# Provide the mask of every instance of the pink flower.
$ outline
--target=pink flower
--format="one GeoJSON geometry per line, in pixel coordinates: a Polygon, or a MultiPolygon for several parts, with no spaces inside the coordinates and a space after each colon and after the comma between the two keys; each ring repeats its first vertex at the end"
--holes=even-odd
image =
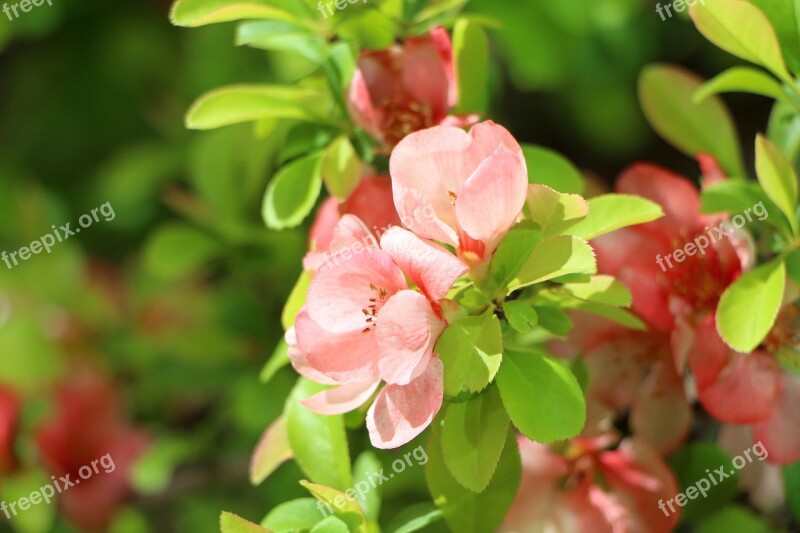
{"type": "Polygon", "coordinates": [[[453,59],[452,43],[445,29],[439,27],[433,29],[428,35],[408,38],[402,46],[394,45],[385,50],[363,52],[348,90],[348,103],[351,114],[357,124],[390,149],[408,134],[439,124],[466,125],[475,121],[475,117],[452,117],[448,114],[458,101],[458,90],[453,59]]]}
{"type": "Polygon", "coordinates": [[[472,264],[484,261],[490,257],[504,236],[516,221],[526,200],[528,183],[526,163],[520,146],[506,129],[489,121],[474,126],[468,134],[459,128],[440,126],[411,134],[398,145],[391,156],[390,164],[396,208],[401,217],[411,216],[422,206],[429,205],[436,215],[416,225],[413,230],[417,235],[454,246],[465,261],[472,264]]]}
{"type": "MultiPolygon", "coordinates": [[[[343,413],[356,408],[369,399],[383,380],[387,383],[369,410],[367,424],[373,445],[380,448],[393,448],[408,442],[424,430],[441,407],[443,392],[442,364],[433,350],[439,336],[446,326],[439,304],[457,278],[464,274],[466,267],[451,254],[439,246],[422,240],[407,230],[395,227],[390,229],[382,236],[380,246],[358,246],[351,248],[348,258],[336,257],[316,273],[309,288],[306,305],[297,316],[294,328],[287,332],[291,358],[298,372],[318,382],[340,386],[323,392],[305,401],[308,407],[325,414],[343,413]],[[410,289],[406,276],[420,289],[410,289]]],[[[363,243],[368,230],[355,216],[345,215],[334,232],[340,250],[350,243],[363,243]]]]}
{"type": "Polygon", "coordinates": [[[399,226],[401,222],[393,203],[391,182],[388,176],[375,175],[363,177],[359,184],[347,200],[341,204],[333,197],[326,199],[320,207],[311,228],[309,238],[309,251],[303,261],[305,270],[315,272],[336,250],[331,249],[334,238],[334,230],[343,214],[355,215],[370,229],[375,238],[393,226],[399,226]]]}
{"type": "Polygon", "coordinates": [[[45,465],[57,477],[69,475],[71,480],[80,480],[80,484],[69,488],[59,496],[66,516],[74,523],[85,529],[103,529],[107,526],[117,509],[126,499],[130,491],[128,480],[133,463],[144,451],[147,444],[147,438],[144,433],[128,424],[123,418],[116,395],[110,384],[96,374],[84,374],[56,390],[56,412],[38,429],[37,440],[40,455],[45,465]],[[84,479],[79,476],[80,469],[86,466],[92,469],[92,476],[84,479]],[[98,473],[91,467],[93,460],[98,468],[98,473]],[[108,454],[111,460],[105,459],[100,462],[108,454]]]}
{"type": "Polygon", "coordinates": [[[4,473],[13,469],[16,465],[16,461],[13,448],[19,422],[20,403],[16,395],[9,389],[0,386],[0,473],[4,473]]]}
{"type": "Polygon", "coordinates": [[[562,456],[546,446],[520,436],[519,443],[523,470],[521,484],[515,500],[499,531],[506,532],[535,531],[551,531],[561,533],[590,531],[594,533],[655,533],[671,531],[677,525],[680,509],[677,505],[675,513],[664,513],[659,507],[660,503],[674,497],[678,492],[678,486],[671,472],[655,452],[643,442],[635,440],[624,440],[616,450],[608,450],[618,440],[608,434],[592,439],[573,439],[562,456]]]}

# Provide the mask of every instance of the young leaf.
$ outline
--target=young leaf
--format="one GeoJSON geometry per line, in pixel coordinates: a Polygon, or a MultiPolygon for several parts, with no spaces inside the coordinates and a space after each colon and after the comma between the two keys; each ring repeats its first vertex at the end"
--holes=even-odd
{"type": "Polygon", "coordinates": [[[574,194],[562,194],[544,185],[533,184],[529,186],[525,209],[526,217],[538,225],[544,237],[548,237],[559,234],[583,220],[589,214],[589,207],[586,201],[581,196],[574,194]]]}
{"type": "Polygon", "coordinates": [[[341,201],[346,200],[359,183],[361,176],[361,163],[352,145],[347,137],[343,135],[334,140],[326,151],[322,163],[321,173],[326,186],[329,193],[341,201]]]}
{"type": "Polygon", "coordinates": [[[336,516],[328,516],[312,528],[309,533],[351,533],[351,530],[346,523],[336,516]]]}
{"type": "Polygon", "coordinates": [[[327,416],[315,413],[307,409],[301,402],[316,393],[322,391],[325,387],[304,378],[300,378],[288,399],[284,413],[289,441],[295,459],[301,468],[313,481],[343,490],[353,485],[347,440],[342,415],[327,416]]]}
{"type": "Polygon", "coordinates": [[[283,503],[272,509],[260,525],[276,533],[285,533],[308,530],[323,519],[323,507],[315,498],[303,498],[293,500],[283,503]]]}
{"type": "Polygon", "coordinates": [[[559,235],[542,240],[535,248],[523,265],[512,282],[508,285],[510,291],[529,285],[538,283],[568,274],[596,274],[596,259],[592,249],[586,241],[580,238],[568,235],[559,235]]]}
{"type": "Polygon", "coordinates": [[[564,310],[558,307],[546,306],[537,306],[535,310],[537,314],[539,326],[555,335],[564,337],[569,334],[573,327],[573,322],[564,310]]]}
{"type": "Polygon", "coordinates": [[[744,213],[749,209],[757,221],[768,223],[780,231],[782,235],[788,239],[792,237],[792,231],[786,218],[781,211],[766,195],[758,183],[750,181],[737,181],[727,180],[705,188],[701,193],[701,212],[705,214],[726,212],[731,214],[744,213]]]}
{"type": "Polygon", "coordinates": [[[728,287],[721,297],[716,314],[716,322],[718,331],[725,342],[738,352],[749,353],[761,343],[769,332],[778,314],[784,291],[786,272],[783,258],[779,257],[744,274],[728,287]]]}
{"type": "Polygon", "coordinates": [[[328,53],[324,39],[306,28],[293,24],[277,21],[268,20],[264,21],[249,21],[238,24],[236,35],[236,46],[247,45],[256,48],[267,50],[276,50],[294,52],[302,56],[317,65],[322,64],[327,59],[328,53]]]}
{"type": "Polygon", "coordinates": [[[498,319],[490,310],[479,316],[469,316],[450,324],[440,337],[435,348],[444,365],[444,387],[446,395],[453,397],[464,391],[477,392],[483,389],[493,380],[502,361],[502,331],[498,319]]]}
{"type": "Polygon", "coordinates": [[[797,0],[780,1],[768,0],[748,0],[753,4],[757,6],[769,20],[777,35],[785,59],[790,70],[795,73],[800,72],[800,36],[798,32],[798,23],[800,15],[800,7],[797,0]]]}
{"type": "MultiPolygon", "coordinates": [[[[354,486],[358,487],[360,482],[369,484],[371,476],[382,469],[382,463],[370,449],[361,453],[357,458],[354,464],[353,470],[354,486]]],[[[368,490],[363,494],[360,490],[356,494],[356,498],[358,502],[363,510],[368,521],[374,523],[378,521],[381,506],[380,487],[377,487],[372,490],[368,490]]]]}
{"type": "Polygon", "coordinates": [[[444,461],[441,444],[441,428],[434,422],[427,450],[429,458],[425,471],[427,483],[434,502],[441,510],[451,530],[461,533],[483,533],[496,530],[503,520],[516,495],[521,477],[521,463],[515,432],[507,431],[505,444],[494,474],[487,488],[482,493],[477,494],[462,487],[451,475],[444,461]]]}
{"type": "Polygon", "coordinates": [[[178,26],[195,27],[216,23],[247,19],[269,19],[289,22],[302,23],[298,18],[285,8],[286,2],[281,3],[271,0],[177,0],[173,5],[170,12],[170,19],[173,24],[178,26]]]}
{"type": "Polygon", "coordinates": [[[412,533],[422,530],[428,526],[435,523],[443,518],[443,513],[432,504],[426,502],[413,505],[401,511],[394,517],[386,530],[389,533],[412,533]]]}
{"type": "Polygon", "coordinates": [[[523,353],[512,351],[506,351],[503,363],[497,375],[497,382],[503,402],[514,426],[530,439],[544,443],[567,439],[577,436],[582,429],[586,418],[586,403],[580,386],[575,377],[567,367],[557,360],[531,352],[523,353]]]}
{"type": "Polygon", "coordinates": [[[720,74],[702,85],[694,95],[692,100],[695,104],[700,103],[710,96],[721,93],[730,92],[742,92],[760,95],[777,100],[788,100],[781,85],[772,77],[762,71],[749,67],[733,67],[720,74]]]}
{"type": "Polygon", "coordinates": [[[767,196],[777,205],[786,216],[794,234],[798,234],[797,217],[796,213],[798,198],[798,179],[792,164],[774,144],[761,135],[758,135],[756,143],[756,168],[758,179],[767,196]]]}
{"type": "Polygon", "coordinates": [[[267,384],[275,375],[278,371],[290,364],[290,360],[288,356],[288,345],[283,337],[279,342],[269,359],[263,368],[259,376],[259,381],[263,384],[267,384]]]}
{"type": "Polygon", "coordinates": [[[524,302],[516,300],[510,300],[503,303],[503,308],[506,318],[513,329],[520,333],[527,333],[538,324],[538,315],[535,309],[528,304],[524,302]]]}
{"type": "Polygon", "coordinates": [[[576,225],[568,229],[565,233],[579,237],[586,240],[590,240],[600,235],[608,233],[624,227],[653,221],[663,216],[662,208],[657,204],[649,200],[637,196],[621,194],[606,194],[592,198],[588,201],[589,207],[589,215],[576,225]]]}
{"type": "Polygon", "coordinates": [[[769,21],[762,11],[745,0],[706,0],[690,7],[690,14],[698,30],[710,41],[724,50],[736,56],[767,68],[784,81],[792,80],[786,68],[777,36],[769,21]]]}
{"type": "Polygon", "coordinates": [[[701,152],[713,155],[729,175],[738,176],[746,176],[743,165],[735,127],[728,111],[720,99],[716,97],[710,97],[699,104],[693,104],[692,97],[702,85],[702,80],[693,74],[679,67],[664,65],[652,65],[645,68],[640,75],[638,87],[641,106],[648,121],[656,132],[669,143],[693,159],[701,152]]]}
{"type": "Polygon", "coordinates": [[[265,480],[282,464],[292,458],[292,452],[289,443],[284,419],[282,415],[268,427],[259,442],[252,457],[250,467],[250,481],[255,486],[259,485],[265,480]]]}
{"type": "Polygon", "coordinates": [[[222,512],[220,520],[220,529],[221,533],[270,533],[268,530],[254,523],[248,521],[234,514],[226,512],[222,512]]]}
{"type": "Polygon", "coordinates": [[[333,512],[335,516],[349,526],[351,530],[361,533],[366,533],[367,529],[366,519],[362,509],[356,499],[352,497],[348,494],[324,485],[316,484],[304,480],[299,483],[310,492],[318,500],[323,503],[323,507],[333,512]]]}
{"type": "Polygon", "coordinates": [[[563,285],[562,289],[573,296],[582,300],[613,306],[624,307],[629,307],[632,302],[632,296],[627,287],[611,276],[605,275],[598,275],[592,277],[588,283],[572,283],[563,285]]]}
{"type": "Polygon", "coordinates": [[[294,227],[300,224],[312,210],[319,195],[322,183],[321,172],[322,153],[315,153],[287,164],[277,172],[267,188],[262,207],[262,216],[267,226],[272,229],[282,229],[294,227]]]}
{"type": "Polygon", "coordinates": [[[197,99],[187,113],[185,121],[188,129],[206,130],[239,123],[271,118],[293,119],[311,121],[324,121],[309,110],[309,105],[327,96],[319,90],[298,86],[262,85],[236,85],[217,89],[207,93],[197,99]]]}
{"type": "Polygon", "coordinates": [[[497,387],[491,386],[483,393],[474,397],[466,402],[450,403],[447,409],[442,430],[442,450],[445,462],[453,478],[466,488],[475,493],[482,493],[489,484],[501,455],[508,431],[509,419],[505,412],[497,387]]]}
{"type": "Polygon", "coordinates": [[[540,241],[542,236],[541,231],[529,222],[523,222],[513,227],[506,235],[493,256],[490,266],[492,281],[497,288],[504,289],[511,283],[528,260],[531,254],[540,241]]]}
{"type": "Polygon", "coordinates": [[[563,193],[581,194],[584,189],[583,179],[579,170],[568,160],[559,154],[547,148],[523,143],[522,147],[528,170],[528,179],[531,184],[543,184],[563,193]]]}
{"type": "Polygon", "coordinates": [[[467,19],[458,19],[455,24],[453,31],[453,50],[459,89],[459,101],[453,113],[461,114],[482,112],[485,108],[489,61],[489,45],[486,33],[477,22],[467,19]]]}

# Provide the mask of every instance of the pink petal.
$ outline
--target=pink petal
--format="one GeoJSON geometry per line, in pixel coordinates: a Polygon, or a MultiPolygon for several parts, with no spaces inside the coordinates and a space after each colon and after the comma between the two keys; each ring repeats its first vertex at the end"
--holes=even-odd
{"type": "Polygon", "coordinates": [[[395,206],[403,221],[406,221],[405,226],[421,237],[448,244],[454,247],[458,245],[459,240],[457,232],[434,212],[432,216],[424,214],[432,212],[432,206],[422,191],[409,188],[394,181],[393,185],[395,206]]]}
{"type": "Polygon", "coordinates": [[[403,271],[423,292],[431,301],[437,302],[445,297],[455,281],[467,272],[467,267],[451,253],[439,246],[421,239],[411,232],[401,228],[392,228],[381,237],[381,248],[386,251],[403,271]]]}
{"type": "MultiPolygon", "coordinates": [[[[293,367],[300,375],[322,384],[336,384],[337,382],[321,373],[312,367],[297,345],[297,341],[295,327],[293,326],[285,333],[285,339],[288,345],[287,352],[293,367]]],[[[299,313],[300,314],[304,313],[304,309],[299,313]]]]}
{"type": "Polygon", "coordinates": [[[445,326],[444,322],[437,316],[426,297],[417,291],[405,290],[397,293],[389,300],[381,311],[376,332],[380,356],[378,361],[381,377],[389,384],[406,385],[419,376],[426,370],[433,354],[434,346],[445,326]]]}
{"type": "Polygon", "coordinates": [[[403,273],[387,253],[372,247],[348,250],[351,254],[341,253],[327,263],[314,277],[309,288],[306,307],[309,315],[315,322],[329,331],[342,333],[363,330],[367,325],[364,310],[375,304],[378,310],[386,300],[378,298],[378,290],[383,289],[390,295],[408,287],[403,273]]]}
{"type": "Polygon", "coordinates": [[[393,226],[399,226],[401,222],[394,205],[391,178],[387,176],[364,176],[357,187],[343,205],[344,212],[354,215],[361,219],[367,228],[376,233],[384,231],[393,226]]]}
{"type": "Polygon", "coordinates": [[[369,410],[367,417],[367,425],[373,447],[384,449],[393,449],[409,442],[421,433],[431,422],[441,407],[443,398],[443,367],[439,358],[433,358],[423,374],[407,385],[387,385],[381,392],[369,410]]]}
{"type": "Polygon", "coordinates": [[[695,343],[689,354],[689,363],[696,380],[699,399],[709,413],[722,422],[738,424],[747,424],[763,421],[771,415],[779,389],[780,371],[772,355],[759,351],[748,354],[742,354],[732,351],[720,338],[714,326],[713,315],[697,326],[695,343]]]}
{"type": "Polygon", "coordinates": [[[298,346],[310,367],[339,383],[356,383],[369,380],[377,376],[378,372],[377,366],[378,350],[375,338],[375,332],[371,330],[365,333],[360,329],[349,332],[331,332],[321,327],[308,315],[307,311],[302,311],[298,316],[295,324],[298,346]]]}
{"type": "Polygon", "coordinates": [[[517,154],[499,150],[483,161],[464,184],[456,201],[456,214],[459,227],[474,239],[486,243],[485,255],[490,255],[517,219],[526,200],[528,187],[527,172],[524,160],[517,154]]]}
{"type": "Polygon", "coordinates": [[[451,89],[454,79],[452,49],[449,37],[444,29],[440,28],[433,31],[431,36],[413,37],[406,40],[403,57],[403,83],[413,99],[424,106],[429,106],[436,122],[446,115],[450,107],[451,89]]]}
{"type": "Polygon", "coordinates": [[[378,114],[373,104],[367,84],[362,71],[357,69],[352,79],[348,91],[348,110],[355,123],[379,141],[383,143],[383,138],[379,120],[378,114]]]}
{"type": "Polygon", "coordinates": [[[637,437],[645,440],[658,452],[664,454],[671,452],[684,440],[690,428],[692,415],[690,406],[685,394],[681,378],[676,374],[671,361],[663,361],[651,373],[637,392],[631,411],[631,425],[637,437]]]}
{"type": "Polygon", "coordinates": [[[374,379],[363,382],[347,384],[332,388],[319,393],[301,402],[308,408],[318,413],[326,415],[333,415],[346,413],[359,407],[368,401],[377,388],[381,380],[374,379]]]}
{"type": "Polygon", "coordinates": [[[769,453],[767,460],[774,464],[791,464],[800,460],[800,377],[794,376],[787,372],[783,372],[781,390],[771,417],[765,421],[753,426],[754,440],[762,442],[769,453]]]}

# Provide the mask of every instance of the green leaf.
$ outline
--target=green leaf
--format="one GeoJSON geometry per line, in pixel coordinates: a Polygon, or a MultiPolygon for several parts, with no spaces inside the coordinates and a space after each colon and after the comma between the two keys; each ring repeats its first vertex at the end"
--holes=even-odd
{"type": "Polygon", "coordinates": [[[483,492],[491,480],[501,455],[508,431],[509,419],[505,412],[497,387],[489,387],[485,392],[465,402],[449,404],[445,415],[441,438],[442,450],[445,462],[453,478],[466,488],[475,493],[483,492]]]}
{"type": "Polygon", "coordinates": [[[220,529],[221,533],[270,533],[268,530],[254,523],[248,521],[234,514],[226,512],[222,512],[220,520],[220,529]]]}
{"type": "Polygon", "coordinates": [[[773,529],[770,525],[757,515],[745,508],[740,506],[729,506],[710,516],[699,524],[697,528],[697,533],[717,533],[723,531],[735,533],[777,533],[778,530],[773,529]]]}
{"type": "Polygon", "coordinates": [[[782,299],[785,283],[786,271],[783,258],[779,257],[744,274],[728,287],[721,297],[716,314],[717,328],[722,338],[727,344],[738,352],[749,353],[761,343],[769,332],[776,319],[782,299]]]}
{"type": "Polygon", "coordinates": [[[508,431],[502,453],[493,477],[486,490],[478,494],[464,488],[453,478],[444,462],[441,444],[441,429],[438,424],[433,423],[427,452],[429,457],[425,472],[427,483],[434,502],[441,510],[450,529],[459,533],[483,533],[496,530],[503,520],[516,495],[521,477],[521,468],[519,452],[515,432],[508,431]]]}
{"type": "Polygon", "coordinates": [[[550,187],[562,193],[582,194],[584,188],[583,178],[579,170],[568,160],[556,152],[543,147],[523,143],[522,147],[527,166],[529,182],[533,184],[542,184],[550,187]]]}
{"type": "Polygon", "coordinates": [[[690,7],[690,13],[698,30],[710,41],[727,52],[746,60],[766,67],[782,80],[787,81],[790,77],[785,65],[777,36],[769,21],[762,11],[745,0],[706,0],[690,7]]]}
{"type": "Polygon", "coordinates": [[[453,112],[457,114],[477,113],[485,111],[487,95],[487,84],[489,64],[489,42],[485,31],[477,22],[467,19],[458,19],[455,24],[453,31],[453,50],[459,89],[459,100],[453,112]]]}
{"type": "Polygon", "coordinates": [[[588,201],[589,207],[589,214],[586,219],[566,231],[567,234],[578,236],[586,240],[590,240],[600,235],[608,233],[624,227],[650,222],[663,216],[662,208],[658,204],[641,197],[622,194],[605,194],[592,198],[588,201]]]}
{"type": "Polygon", "coordinates": [[[698,104],[710,96],[727,92],[742,92],[760,95],[777,100],[787,100],[786,96],[781,85],[774,78],[759,70],[749,67],[733,67],[720,74],[702,85],[693,96],[693,103],[698,104]]]}
{"type": "Polygon", "coordinates": [[[334,515],[352,529],[362,532],[366,532],[366,519],[362,509],[356,499],[349,496],[348,494],[324,485],[316,484],[304,480],[299,483],[305,488],[311,492],[314,497],[325,505],[323,506],[328,512],[333,511],[334,515]]]}
{"type": "Polygon", "coordinates": [[[326,151],[322,162],[321,173],[326,186],[329,193],[341,201],[346,200],[357,186],[361,178],[361,163],[354,149],[347,136],[342,135],[332,142],[326,151]]]}
{"type": "Polygon", "coordinates": [[[573,309],[604,317],[610,320],[633,330],[644,331],[648,329],[646,324],[634,314],[624,309],[601,304],[597,304],[589,302],[582,302],[569,306],[573,309]]]}
{"type": "Polygon", "coordinates": [[[695,521],[699,518],[709,515],[726,506],[737,494],[738,479],[739,475],[732,465],[732,458],[713,443],[709,442],[696,442],[678,450],[668,460],[669,465],[677,476],[682,493],[703,479],[710,486],[705,497],[698,493],[696,499],[687,499],[686,504],[682,509],[682,518],[687,521],[695,521]],[[720,480],[719,474],[715,472],[721,465],[730,477],[720,480]],[[709,475],[714,475],[714,484],[708,479],[709,475]]]}
{"type": "Polygon", "coordinates": [[[693,96],[702,85],[702,79],[679,67],[667,65],[651,65],[643,69],[639,79],[638,89],[641,106],[648,121],[656,132],[669,143],[693,159],[701,152],[713,155],[729,175],[745,176],[735,126],[727,109],[718,97],[710,97],[699,104],[692,103],[693,96]]]}
{"type": "Polygon", "coordinates": [[[800,11],[796,0],[781,1],[767,0],[748,0],[759,8],[769,20],[777,35],[785,59],[792,72],[800,72],[800,37],[798,31],[800,11]]]}
{"type": "Polygon", "coordinates": [[[276,50],[294,52],[316,64],[321,64],[328,58],[328,52],[324,38],[301,26],[284,22],[266,20],[268,21],[251,21],[240,23],[237,28],[236,41],[237,46],[247,45],[256,48],[267,50],[276,50]]]}
{"type": "Polygon", "coordinates": [[[541,307],[537,306],[535,309],[537,313],[538,321],[538,325],[542,328],[558,336],[567,336],[572,329],[573,323],[565,311],[560,308],[548,306],[541,307]]]}
{"type": "Polygon", "coordinates": [[[304,270],[300,275],[287,300],[282,311],[281,320],[284,330],[287,330],[293,326],[297,315],[305,304],[307,294],[311,281],[311,274],[304,270]]]}
{"type": "Polygon", "coordinates": [[[596,275],[587,283],[564,284],[561,288],[573,296],[582,300],[613,306],[628,307],[632,304],[632,296],[627,287],[611,276],[605,275],[596,275]]]}
{"type": "Polygon", "coordinates": [[[483,389],[493,380],[502,361],[502,332],[498,318],[490,310],[479,316],[469,316],[450,324],[440,337],[435,349],[444,364],[444,387],[446,395],[453,397],[464,391],[477,392],[483,389]]]}
{"type": "Polygon", "coordinates": [[[413,505],[399,512],[392,520],[389,526],[386,530],[390,533],[412,533],[422,530],[428,526],[435,523],[443,518],[443,513],[431,503],[426,502],[413,505]]]}
{"type": "Polygon", "coordinates": [[[420,11],[414,18],[415,23],[421,24],[435,19],[438,21],[444,15],[446,16],[460,11],[468,1],[466,0],[431,0],[425,3],[425,8],[420,11]]]}
{"type": "Polygon", "coordinates": [[[786,216],[794,234],[798,233],[796,212],[798,199],[798,190],[797,175],[791,163],[774,144],[759,134],[756,141],[756,170],[759,182],[767,196],[777,205],[786,216]]]}
{"type": "Polygon", "coordinates": [[[580,385],[570,370],[558,360],[531,352],[523,353],[512,351],[506,351],[503,363],[497,375],[497,382],[503,402],[514,426],[531,440],[544,443],[572,438],[578,435],[582,429],[586,418],[586,405],[580,385]]]}
{"type": "Polygon", "coordinates": [[[311,529],[310,533],[350,533],[350,529],[347,524],[336,516],[328,516],[311,529]]]}
{"type": "Polygon", "coordinates": [[[239,123],[271,118],[292,119],[324,122],[324,120],[310,111],[310,105],[326,97],[322,92],[312,88],[297,86],[263,85],[235,85],[217,89],[207,93],[197,99],[187,113],[185,121],[188,129],[206,130],[239,123]]]}
{"type": "Polygon", "coordinates": [[[520,333],[527,333],[538,324],[538,315],[535,309],[528,304],[524,302],[516,300],[510,300],[503,303],[503,308],[506,318],[513,329],[520,333]]]}
{"type": "Polygon", "coordinates": [[[222,245],[214,238],[203,231],[183,223],[170,223],[158,228],[150,237],[145,246],[143,254],[143,262],[145,270],[158,279],[165,281],[173,281],[190,277],[196,275],[213,259],[221,253],[222,245]]]}
{"type": "Polygon", "coordinates": [[[516,277],[541,239],[541,231],[536,228],[529,222],[522,222],[513,227],[506,235],[495,252],[490,264],[491,278],[494,285],[500,289],[505,289],[516,277]]]}
{"type": "Polygon", "coordinates": [[[281,416],[270,425],[264,433],[257,445],[251,460],[250,469],[250,481],[255,486],[259,485],[265,480],[282,464],[292,458],[292,452],[288,439],[284,417],[281,416]]]}
{"type": "Polygon", "coordinates": [[[21,498],[28,498],[30,505],[27,510],[16,509],[8,521],[6,513],[11,513],[11,510],[4,511],[2,521],[9,530],[21,533],[35,533],[54,530],[54,523],[57,517],[57,507],[54,503],[52,496],[49,504],[41,498],[39,504],[31,504],[30,495],[35,492],[40,492],[42,487],[52,482],[44,473],[37,470],[29,470],[11,475],[3,474],[3,482],[0,488],[0,502],[16,502],[21,498]]]}
{"type": "Polygon", "coordinates": [[[286,425],[289,442],[296,461],[300,467],[313,481],[342,490],[352,486],[352,479],[348,446],[342,415],[326,416],[315,413],[307,409],[300,401],[322,391],[326,387],[301,377],[288,399],[285,410],[286,425]]]}
{"type": "MultiPolygon", "coordinates": [[[[353,471],[354,483],[354,487],[359,487],[359,484],[370,484],[370,479],[374,473],[382,470],[383,466],[381,462],[372,451],[368,450],[361,453],[357,458],[355,462],[353,471]]],[[[356,498],[358,502],[363,510],[368,521],[375,523],[378,521],[381,506],[380,487],[377,487],[372,490],[363,491],[356,491],[356,498]]]]}
{"type": "Polygon", "coordinates": [[[177,0],[173,5],[170,12],[170,19],[173,24],[178,26],[193,27],[216,23],[247,19],[270,19],[291,22],[302,22],[285,8],[286,2],[281,3],[271,0],[177,0]]]}
{"type": "Polygon", "coordinates": [[[531,184],[528,191],[525,209],[526,217],[538,225],[544,238],[562,233],[566,229],[575,225],[588,216],[589,206],[584,198],[575,194],[562,194],[544,185],[531,184]]]}
{"type": "Polygon", "coordinates": [[[157,440],[149,445],[146,452],[139,456],[134,463],[130,476],[131,485],[137,493],[149,495],[161,494],[165,491],[173,480],[173,475],[178,468],[189,461],[196,448],[188,438],[172,437],[162,434],[157,440]]]}
{"type": "Polygon", "coordinates": [[[596,274],[596,260],[593,250],[586,241],[580,238],[568,235],[560,235],[542,240],[534,249],[514,279],[509,285],[509,291],[569,274],[596,274]]]}
{"type": "Polygon", "coordinates": [[[272,229],[282,229],[295,227],[301,223],[312,210],[320,193],[322,179],[320,174],[322,157],[322,153],[316,153],[294,161],[286,165],[278,171],[271,181],[266,191],[262,208],[262,216],[267,226],[272,229]]]}
{"type": "Polygon", "coordinates": [[[391,46],[398,31],[396,22],[382,12],[373,9],[347,15],[337,26],[336,30],[340,37],[352,42],[357,49],[382,50],[391,46]]]}
{"type": "Polygon", "coordinates": [[[782,470],[786,497],[787,502],[787,506],[793,517],[796,522],[800,522],[800,463],[784,466],[782,470]]]}
{"type": "Polygon", "coordinates": [[[765,222],[779,230],[788,240],[791,236],[792,231],[785,216],[781,211],[766,195],[761,187],[756,182],[739,180],[727,180],[703,189],[701,193],[701,212],[705,214],[726,212],[731,214],[744,213],[749,210],[753,219],[761,222],[765,222]]]}
{"type": "Polygon", "coordinates": [[[260,525],[276,533],[287,533],[308,530],[323,519],[322,511],[324,508],[319,505],[317,500],[313,498],[303,498],[293,500],[283,503],[272,509],[260,525]]]}
{"type": "Polygon", "coordinates": [[[788,158],[795,163],[800,159],[800,115],[798,115],[797,108],[793,105],[782,102],[778,102],[773,108],[770,116],[767,131],[769,139],[773,141],[788,158]]]}
{"type": "Polygon", "coordinates": [[[279,342],[269,359],[263,368],[259,376],[259,381],[263,384],[269,383],[278,371],[290,364],[290,360],[288,356],[288,345],[283,337],[279,342]]]}

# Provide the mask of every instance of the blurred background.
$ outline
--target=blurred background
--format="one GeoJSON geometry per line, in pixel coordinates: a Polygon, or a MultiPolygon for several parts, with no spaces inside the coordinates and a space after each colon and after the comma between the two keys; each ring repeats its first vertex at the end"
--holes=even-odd
{"type": "MultiPolygon", "coordinates": [[[[254,518],[280,502],[304,495],[295,465],[283,466],[267,484],[254,488],[247,479],[250,455],[263,430],[277,416],[294,381],[293,370],[284,367],[264,386],[258,376],[282,335],[280,310],[301,270],[308,226],[278,233],[266,230],[259,214],[263,192],[277,164],[278,147],[254,134],[251,126],[233,126],[210,132],[189,132],[182,121],[187,108],[203,92],[230,83],[290,82],[308,74],[309,66],[298,56],[234,46],[234,23],[187,29],[170,26],[168,0],[52,0],[13,20],[0,13],[0,251],[13,252],[61,226],[108,203],[115,214],[10,269],[0,262],[0,423],[0,494],[7,503],[109,452],[115,459],[115,472],[88,480],[53,505],[36,505],[10,522],[0,511],[0,531],[214,531],[222,509],[254,518]]],[[[643,65],[656,61],[680,63],[708,78],[734,62],[705,42],[685,16],[661,21],[651,0],[577,0],[561,1],[471,0],[465,10],[498,21],[490,32],[493,53],[489,117],[507,126],[519,140],[554,148],[599,182],[609,184],[622,169],[635,161],[652,160],[696,178],[697,165],[659,140],[649,128],[638,105],[635,82],[643,65]]],[[[771,101],[748,95],[727,97],[744,140],[765,129],[771,101]]],[[[387,489],[401,493],[416,484],[411,474],[387,489]]]]}

